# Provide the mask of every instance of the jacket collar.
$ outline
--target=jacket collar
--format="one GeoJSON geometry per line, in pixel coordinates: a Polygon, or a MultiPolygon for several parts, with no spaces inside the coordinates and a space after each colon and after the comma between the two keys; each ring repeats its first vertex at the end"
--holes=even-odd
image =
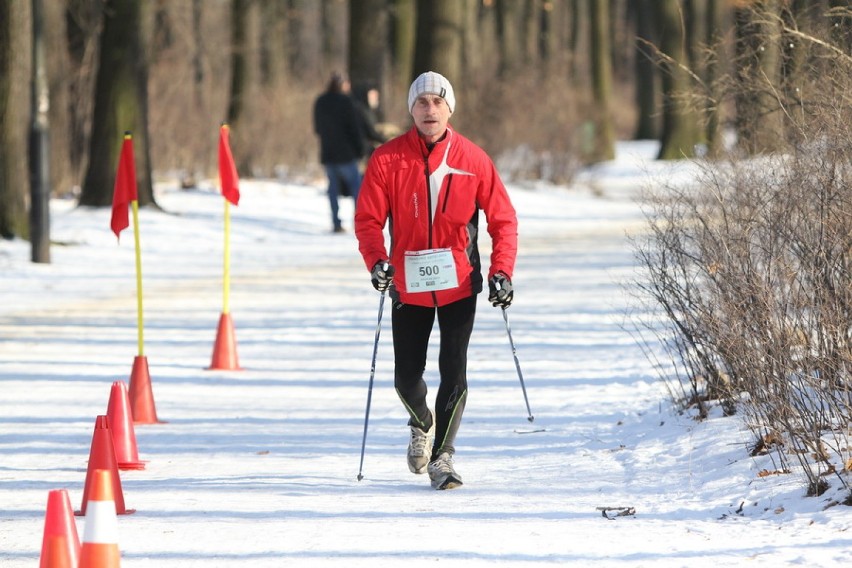
{"type": "Polygon", "coordinates": [[[448,125],[444,136],[437,142],[430,149],[418,132],[416,126],[412,126],[408,134],[414,145],[418,148],[420,153],[424,158],[430,156],[437,150],[442,153],[446,146],[454,135],[453,129],[448,125]]]}

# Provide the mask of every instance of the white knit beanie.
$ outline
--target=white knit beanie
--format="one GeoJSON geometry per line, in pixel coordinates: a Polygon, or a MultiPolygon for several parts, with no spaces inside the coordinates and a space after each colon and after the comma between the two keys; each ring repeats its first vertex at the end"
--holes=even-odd
{"type": "Polygon", "coordinates": [[[439,96],[445,99],[451,113],[455,111],[455,98],[452,86],[448,80],[443,76],[435,72],[430,71],[422,74],[416,78],[410,87],[408,97],[408,107],[410,112],[418,97],[424,94],[431,94],[439,96]]]}

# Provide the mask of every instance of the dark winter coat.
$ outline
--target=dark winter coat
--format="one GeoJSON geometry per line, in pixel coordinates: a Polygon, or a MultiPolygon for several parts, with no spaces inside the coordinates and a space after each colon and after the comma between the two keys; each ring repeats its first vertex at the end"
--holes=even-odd
{"type": "Polygon", "coordinates": [[[365,156],[369,157],[372,153],[374,149],[388,140],[377,130],[378,119],[374,109],[370,107],[366,99],[367,95],[365,90],[359,89],[357,93],[353,98],[361,120],[361,130],[365,139],[364,143],[365,147],[365,156]]]}
{"type": "Polygon", "coordinates": [[[361,253],[368,270],[380,261],[390,261],[396,270],[391,291],[392,298],[406,304],[422,306],[442,306],[481,292],[483,283],[477,239],[480,209],[485,213],[492,246],[488,279],[498,271],[512,277],[517,251],[518,226],[515,210],[492,161],[480,147],[452,130],[429,151],[413,126],[409,131],[377,148],[370,159],[361,187],[355,217],[355,230],[361,253]],[[410,292],[406,290],[405,252],[450,248],[456,268],[458,287],[438,291],[410,292]],[[383,228],[389,222],[390,257],[386,249],[383,228]]]}
{"type": "Polygon", "coordinates": [[[325,164],[339,164],[361,159],[365,154],[364,136],[361,130],[361,118],[352,98],[345,93],[327,92],[318,97],[314,104],[313,115],[314,131],[318,135],[320,143],[320,163],[325,164]]]}

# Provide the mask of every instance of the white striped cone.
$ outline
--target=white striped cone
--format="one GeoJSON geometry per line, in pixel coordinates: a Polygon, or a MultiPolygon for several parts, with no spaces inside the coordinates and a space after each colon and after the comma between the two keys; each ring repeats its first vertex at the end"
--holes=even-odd
{"type": "Polygon", "coordinates": [[[88,498],[87,508],[85,516],[85,525],[79,563],[79,568],[118,568],[120,564],[120,553],[118,545],[118,537],[117,520],[111,474],[110,470],[98,469],[94,471],[95,479],[92,490],[88,498]]]}

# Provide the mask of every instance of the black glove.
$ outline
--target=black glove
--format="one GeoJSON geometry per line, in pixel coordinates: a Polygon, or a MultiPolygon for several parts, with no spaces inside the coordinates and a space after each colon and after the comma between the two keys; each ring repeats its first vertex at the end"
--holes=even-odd
{"type": "Polygon", "coordinates": [[[392,282],[395,268],[386,261],[378,261],[371,270],[371,282],[375,289],[380,292],[385,292],[392,282]]]}
{"type": "Polygon", "coordinates": [[[488,300],[495,307],[500,307],[504,309],[511,305],[513,298],[513,289],[511,281],[508,276],[502,273],[496,273],[489,281],[489,295],[488,300]]]}

